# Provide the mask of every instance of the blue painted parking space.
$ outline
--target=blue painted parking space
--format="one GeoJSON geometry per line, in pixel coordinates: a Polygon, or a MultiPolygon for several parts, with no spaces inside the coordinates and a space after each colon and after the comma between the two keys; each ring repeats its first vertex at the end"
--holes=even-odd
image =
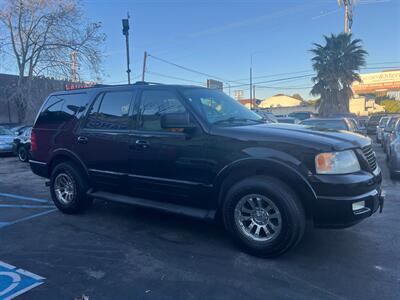
{"type": "Polygon", "coordinates": [[[46,199],[42,199],[31,197],[14,194],[4,193],[0,193],[0,229],[12,225],[46,215],[55,211],[55,206],[46,199]]]}
{"type": "Polygon", "coordinates": [[[7,300],[12,299],[44,283],[45,278],[14,266],[1,261],[0,262],[0,300],[7,300]]]}

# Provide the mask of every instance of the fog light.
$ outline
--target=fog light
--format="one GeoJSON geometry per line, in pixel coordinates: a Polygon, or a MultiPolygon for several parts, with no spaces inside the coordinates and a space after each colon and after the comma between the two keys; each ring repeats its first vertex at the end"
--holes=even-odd
{"type": "Polygon", "coordinates": [[[352,209],[353,211],[357,211],[362,209],[365,208],[365,201],[358,201],[360,202],[356,202],[352,204],[352,209]]]}

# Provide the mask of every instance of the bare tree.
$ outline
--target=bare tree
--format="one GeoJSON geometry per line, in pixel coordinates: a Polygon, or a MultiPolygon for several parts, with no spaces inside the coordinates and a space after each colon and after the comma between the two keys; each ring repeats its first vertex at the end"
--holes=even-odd
{"type": "Polygon", "coordinates": [[[30,96],[32,87],[32,78],[43,75],[68,78],[70,72],[70,56],[74,51],[82,70],[87,70],[98,76],[102,73],[100,67],[102,58],[100,48],[106,37],[100,31],[101,23],[89,23],[85,22],[81,8],[75,0],[4,0],[4,5],[0,9],[0,23],[4,26],[0,30],[5,32],[8,40],[2,47],[8,47],[15,58],[19,73],[17,87],[13,100],[17,107],[19,121],[24,121],[27,107],[32,105],[33,100],[30,96]]]}

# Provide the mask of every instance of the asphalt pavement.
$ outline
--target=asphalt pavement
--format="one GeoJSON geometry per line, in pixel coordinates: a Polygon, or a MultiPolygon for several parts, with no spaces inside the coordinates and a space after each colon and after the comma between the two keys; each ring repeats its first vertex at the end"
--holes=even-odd
{"type": "MultiPolygon", "coordinates": [[[[261,259],[243,253],[230,241],[221,225],[186,218],[104,201],[96,201],[90,211],[80,215],[63,215],[54,208],[44,179],[37,177],[31,172],[28,164],[21,163],[14,157],[0,157],[0,266],[9,264],[37,275],[38,284],[20,295],[17,299],[83,299],[83,295],[90,299],[249,299],[400,299],[400,182],[389,179],[383,152],[375,145],[379,163],[384,175],[383,187],[386,192],[386,200],[383,213],[374,215],[361,223],[348,229],[327,230],[308,228],[303,240],[295,249],[276,259],[261,259]]],[[[0,281],[0,296],[6,285],[0,281]]]]}

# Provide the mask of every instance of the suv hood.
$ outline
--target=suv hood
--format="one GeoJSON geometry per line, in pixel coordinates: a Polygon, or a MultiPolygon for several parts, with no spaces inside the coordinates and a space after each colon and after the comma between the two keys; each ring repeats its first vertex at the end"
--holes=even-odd
{"type": "Polygon", "coordinates": [[[211,132],[212,134],[221,135],[238,139],[245,141],[264,141],[286,143],[315,148],[322,148],[333,151],[364,147],[371,144],[371,139],[359,134],[347,131],[329,130],[317,128],[310,126],[276,123],[271,124],[265,124],[242,126],[216,127],[212,128],[211,132]]]}

